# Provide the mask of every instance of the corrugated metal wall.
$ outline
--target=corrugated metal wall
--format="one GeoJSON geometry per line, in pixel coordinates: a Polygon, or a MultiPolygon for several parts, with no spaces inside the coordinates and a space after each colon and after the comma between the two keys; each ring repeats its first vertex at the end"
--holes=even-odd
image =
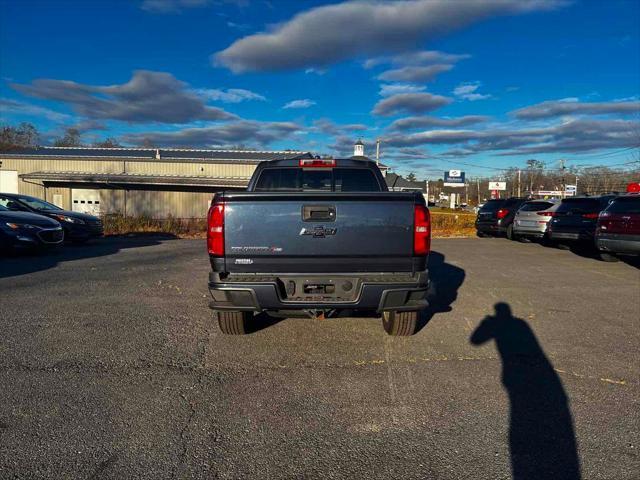
{"type": "Polygon", "coordinates": [[[104,213],[118,213],[125,214],[125,199],[126,201],[126,216],[146,215],[155,218],[166,218],[170,217],[181,218],[205,218],[213,193],[130,190],[126,191],[120,190],[101,190],[101,204],[104,213]]]}
{"type": "MultiPolygon", "coordinates": [[[[39,172],[126,173],[133,174],[185,176],[190,177],[204,176],[211,177],[239,177],[248,179],[256,168],[256,164],[243,164],[230,161],[225,163],[157,162],[72,159],[22,159],[8,158],[0,156],[2,170],[16,170],[20,174],[39,172]]],[[[156,218],[166,218],[170,216],[178,218],[205,218],[212,193],[141,190],[123,190],[101,189],[101,205],[102,213],[120,213],[132,216],[147,215],[156,218]]],[[[18,188],[20,193],[45,199],[52,202],[56,194],[62,195],[62,207],[71,210],[71,188],[50,187],[45,190],[40,182],[25,182],[20,178],[18,188]]]]}

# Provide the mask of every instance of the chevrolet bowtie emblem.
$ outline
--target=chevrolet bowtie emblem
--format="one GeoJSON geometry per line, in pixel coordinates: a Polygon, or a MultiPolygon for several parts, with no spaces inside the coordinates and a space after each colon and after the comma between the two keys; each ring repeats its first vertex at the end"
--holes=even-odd
{"type": "Polygon", "coordinates": [[[316,226],[312,228],[303,227],[298,235],[302,236],[306,235],[311,236],[318,238],[323,238],[331,235],[335,235],[337,230],[336,228],[326,228],[323,226],[316,226]]]}

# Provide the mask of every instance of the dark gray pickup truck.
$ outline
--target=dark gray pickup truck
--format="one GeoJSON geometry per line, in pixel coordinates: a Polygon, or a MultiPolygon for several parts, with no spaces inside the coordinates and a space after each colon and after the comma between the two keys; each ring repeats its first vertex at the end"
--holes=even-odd
{"type": "Polygon", "coordinates": [[[353,159],[304,159],[262,162],[253,174],[246,192],[223,192],[215,195],[209,211],[207,243],[212,269],[208,283],[212,298],[210,307],[217,312],[219,326],[225,334],[242,334],[251,329],[254,313],[266,312],[271,315],[290,317],[300,315],[318,318],[367,312],[382,317],[385,330],[392,335],[410,335],[415,332],[419,311],[427,306],[426,296],[428,287],[427,259],[430,248],[430,216],[421,192],[389,192],[383,176],[373,161],[353,159]]]}

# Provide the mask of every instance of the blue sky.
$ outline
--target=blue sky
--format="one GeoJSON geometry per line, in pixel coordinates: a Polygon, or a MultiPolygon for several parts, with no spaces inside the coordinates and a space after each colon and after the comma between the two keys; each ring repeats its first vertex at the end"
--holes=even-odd
{"type": "Polygon", "coordinates": [[[25,120],[36,124],[45,142],[72,125],[81,129],[85,143],[111,136],[126,144],[208,147],[242,145],[265,149],[297,149],[348,156],[353,141],[362,136],[371,155],[375,138],[381,138],[383,160],[401,172],[415,171],[421,177],[436,177],[448,168],[461,168],[472,174],[499,174],[497,169],[523,165],[533,157],[554,168],[562,158],[570,165],[623,165],[638,159],[640,137],[640,1],[493,0],[482,2],[462,0],[352,1],[348,2],[236,0],[56,1],[0,1],[0,122],[14,124],[25,120]]]}

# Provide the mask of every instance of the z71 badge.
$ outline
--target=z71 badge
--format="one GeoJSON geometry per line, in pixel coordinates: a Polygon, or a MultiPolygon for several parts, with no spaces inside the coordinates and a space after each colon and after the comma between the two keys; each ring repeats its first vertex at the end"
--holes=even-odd
{"type": "Polygon", "coordinates": [[[316,226],[312,228],[303,227],[298,235],[302,236],[306,236],[304,235],[312,236],[315,238],[323,238],[327,236],[331,236],[336,234],[337,228],[326,228],[323,226],[316,226]]]}

